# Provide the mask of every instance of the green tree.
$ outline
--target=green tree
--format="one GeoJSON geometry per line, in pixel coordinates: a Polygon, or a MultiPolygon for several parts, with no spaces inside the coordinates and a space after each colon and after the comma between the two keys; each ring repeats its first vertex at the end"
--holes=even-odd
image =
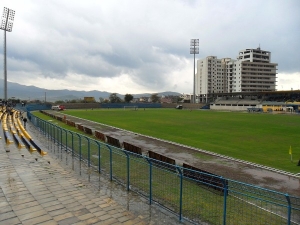
{"type": "Polygon", "coordinates": [[[130,94],[126,94],[124,97],[124,101],[127,103],[129,103],[133,98],[134,97],[130,94]]]}
{"type": "Polygon", "coordinates": [[[157,93],[156,94],[152,94],[150,98],[152,102],[156,103],[159,102],[159,98],[160,99],[157,93]]]}
{"type": "Polygon", "coordinates": [[[120,97],[117,96],[117,93],[112,93],[109,97],[110,102],[113,103],[120,103],[121,101],[120,97]]]}

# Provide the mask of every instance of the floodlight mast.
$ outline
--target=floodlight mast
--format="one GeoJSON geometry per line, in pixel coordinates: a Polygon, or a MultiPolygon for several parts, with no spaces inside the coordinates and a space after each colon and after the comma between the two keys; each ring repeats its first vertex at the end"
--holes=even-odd
{"type": "Polygon", "coordinates": [[[11,32],[12,30],[15,13],[15,11],[10,9],[6,7],[4,7],[2,18],[1,25],[0,29],[4,30],[4,100],[7,101],[7,67],[6,50],[6,31],[11,32]]]}
{"type": "Polygon", "coordinates": [[[194,56],[194,61],[193,76],[193,101],[192,99],[193,103],[197,102],[195,100],[195,54],[199,54],[199,39],[191,39],[190,44],[190,54],[193,54],[194,56]]]}

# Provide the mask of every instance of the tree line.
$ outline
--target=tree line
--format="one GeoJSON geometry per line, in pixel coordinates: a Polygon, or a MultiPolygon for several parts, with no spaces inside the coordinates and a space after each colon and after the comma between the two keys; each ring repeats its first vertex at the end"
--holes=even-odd
{"type": "MultiPolygon", "coordinates": [[[[117,93],[111,93],[108,99],[105,99],[101,97],[99,98],[99,102],[102,103],[130,103],[134,98],[135,97],[131,94],[125,94],[124,98],[123,99],[118,96],[117,93]]],[[[14,98],[9,98],[8,101],[15,104],[23,102],[26,103],[30,102],[31,103],[41,104],[45,103],[45,101],[37,100],[33,100],[29,101],[27,100],[22,100],[14,98]]],[[[74,103],[86,103],[86,101],[82,99],[75,99],[71,100],[58,100],[54,102],[55,104],[74,103]]],[[[148,101],[154,103],[158,103],[160,102],[160,98],[156,92],[155,94],[153,94],[149,97],[150,101],[148,101]]],[[[183,99],[178,96],[172,96],[172,102],[176,103],[182,100],[183,99]]],[[[46,103],[52,103],[50,102],[46,101],[48,102],[46,103]]],[[[2,100],[1,98],[0,101],[2,100]]]]}
{"type": "MultiPolygon", "coordinates": [[[[129,94],[125,94],[124,99],[121,99],[118,95],[117,97],[117,93],[113,93],[109,96],[109,100],[107,100],[107,102],[114,103],[121,103],[123,102],[128,103],[134,99],[133,95],[129,94]]],[[[160,96],[159,98],[158,94],[152,94],[150,98],[151,102],[155,103],[159,102],[160,96]]],[[[101,100],[100,98],[100,102],[102,102],[101,100]]],[[[105,101],[106,100],[102,101],[105,102],[105,101]]]]}

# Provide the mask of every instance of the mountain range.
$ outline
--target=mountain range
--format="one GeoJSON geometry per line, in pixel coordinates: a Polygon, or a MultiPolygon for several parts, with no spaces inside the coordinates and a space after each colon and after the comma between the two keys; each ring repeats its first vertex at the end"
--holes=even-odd
{"type": "MultiPolygon", "coordinates": [[[[13,98],[23,100],[38,100],[42,101],[53,102],[60,100],[77,100],[82,99],[85,97],[94,97],[96,101],[99,101],[99,98],[104,98],[104,99],[108,98],[112,93],[104,91],[99,91],[95,90],[91,91],[78,91],[65,89],[59,90],[53,90],[41,88],[34,86],[29,86],[23,85],[16,83],[11,82],[7,82],[7,95],[8,99],[13,98]]],[[[181,93],[169,91],[155,93],[159,96],[165,95],[172,95],[177,96],[181,95],[181,93]]],[[[134,98],[145,97],[149,97],[154,93],[148,93],[136,94],[130,93],[134,98]]],[[[0,92],[0,98],[4,96],[4,83],[3,79],[0,79],[0,91],[2,90],[2,93],[0,92]]],[[[117,96],[123,99],[124,95],[117,93],[117,96]]]]}

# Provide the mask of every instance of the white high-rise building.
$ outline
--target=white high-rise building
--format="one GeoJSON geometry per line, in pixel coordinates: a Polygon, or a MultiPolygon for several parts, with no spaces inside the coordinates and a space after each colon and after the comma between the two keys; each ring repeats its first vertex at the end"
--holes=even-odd
{"type": "Polygon", "coordinates": [[[278,64],[274,63],[271,63],[271,53],[268,51],[264,51],[259,48],[256,49],[247,49],[239,52],[238,61],[240,65],[239,66],[240,74],[237,74],[237,78],[241,78],[241,88],[237,91],[246,92],[251,92],[272,91],[276,91],[276,80],[277,68],[276,68],[278,64]]]}
{"type": "Polygon", "coordinates": [[[215,56],[209,56],[203,59],[197,61],[196,87],[195,89],[196,94],[203,100],[208,95],[214,93],[248,92],[275,91],[276,85],[277,63],[271,63],[271,53],[268,51],[264,51],[259,48],[255,49],[248,49],[240,51],[236,61],[230,58],[225,58],[219,59],[215,56]]]}

